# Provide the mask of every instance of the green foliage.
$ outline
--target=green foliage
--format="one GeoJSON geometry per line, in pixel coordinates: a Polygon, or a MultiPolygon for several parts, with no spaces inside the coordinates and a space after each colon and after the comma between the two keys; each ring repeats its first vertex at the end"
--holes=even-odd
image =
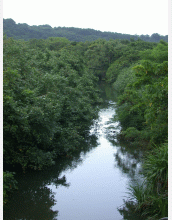
{"type": "Polygon", "coordinates": [[[119,73],[116,80],[113,84],[113,86],[117,93],[120,94],[124,92],[125,87],[127,87],[127,85],[132,83],[136,81],[136,76],[134,72],[132,67],[134,67],[132,66],[136,64],[131,65],[131,66],[127,68],[123,68],[119,73]]]}
{"type": "Polygon", "coordinates": [[[5,205],[6,201],[7,203],[8,197],[13,190],[17,189],[17,182],[14,178],[14,174],[16,173],[7,171],[5,172],[3,172],[3,202],[5,205]]]}
{"type": "Polygon", "coordinates": [[[142,96],[143,90],[137,91],[129,89],[127,91],[127,88],[122,96],[121,94],[118,98],[117,116],[122,126],[122,129],[125,130],[130,127],[134,127],[138,130],[142,130],[143,126],[144,128],[144,123],[145,119],[144,118],[145,104],[144,102],[140,102],[142,98],[142,96]]]}
{"type": "Polygon", "coordinates": [[[49,37],[48,40],[47,45],[48,43],[48,49],[57,51],[61,49],[66,46],[66,45],[70,43],[70,41],[65,38],[55,37],[49,37]]]}
{"type": "Polygon", "coordinates": [[[140,130],[139,132],[136,128],[132,127],[130,127],[126,129],[127,130],[123,132],[123,136],[124,135],[126,139],[131,140],[129,141],[136,139],[134,138],[138,138],[140,135],[140,130]]]}
{"type": "Polygon", "coordinates": [[[144,169],[144,174],[146,177],[148,182],[150,182],[152,186],[152,190],[156,189],[159,194],[162,192],[163,193],[165,193],[168,187],[168,144],[166,143],[159,147],[155,147],[152,151],[152,152],[147,155],[145,159],[143,167],[144,169]]]}
{"type": "Polygon", "coordinates": [[[167,54],[168,48],[168,43],[162,40],[158,43],[157,47],[156,47],[152,50],[148,49],[142,52],[140,52],[140,55],[143,60],[151,60],[152,62],[161,63],[168,60],[168,52],[167,54]]]}
{"type": "Polygon", "coordinates": [[[114,61],[116,54],[116,47],[118,44],[119,43],[118,40],[111,40],[107,41],[103,39],[98,39],[90,44],[86,52],[85,53],[85,59],[86,57],[88,67],[92,73],[93,72],[96,76],[98,76],[100,80],[103,79],[104,79],[106,72],[110,64],[114,61]]]}
{"type": "Polygon", "coordinates": [[[63,38],[50,38],[46,40],[34,40],[29,42],[19,41],[9,38],[4,37],[4,87],[3,100],[4,104],[3,108],[4,112],[4,163],[14,165],[19,164],[25,172],[26,168],[41,169],[54,164],[54,158],[62,154],[67,154],[71,151],[74,151],[82,139],[92,123],[93,119],[97,117],[97,110],[96,103],[99,102],[98,91],[95,85],[96,79],[90,72],[89,74],[82,56],[83,51],[79,48],[77,44],[69,44],[69,41],[63,38]]]}
{"type": "Polygon", "coordinates": [[[168,70],[168,62],[167,57],[168,53],[167,48],[168,50],[166,42],[161,41],[158,45],[151,50],[147,50],[141,53],[144,58],[149,54],[149,59],[145,60],[139,60],[140,64],[135,66],[132,68],[124,69],[118,73],[119,75],[114,85],[121,86],[121,91],[119,88],[119,92],[123,93],[118,98],[118,107],[117,112],[118,118],[122,126],[124,136],[129,137],[130,135],[130,127],[134,127],[141,132],[138,136],[142,141],[145,137],[145,141],[149,141],[152,143],[162,143],[166,140],[168,133],[168,70]],[[130,76],[128,78],[129,72],[130,76]],[[163,56],[160,55],[163,53],[163,56]],[[160,47],[162,50],[161,52],[160,47]]]}
{"type": "Polygon", "coordinates": [[[131,41],[128,43],[121,41],[115,48],[115,60],[109,67],[106,73],[106,77],[107,81],[108,82],[112,83],[116,81],[118,76],[121,75],[121,70],[123,73],[124,69],[125,69],[133,67],[133,63],[137,63],[138,61],[141,57],[141,51],[150,50],[157,44],[155,44],[151,43],[142,41],[143,40],[138,40],[136,41],[131,41]]]}

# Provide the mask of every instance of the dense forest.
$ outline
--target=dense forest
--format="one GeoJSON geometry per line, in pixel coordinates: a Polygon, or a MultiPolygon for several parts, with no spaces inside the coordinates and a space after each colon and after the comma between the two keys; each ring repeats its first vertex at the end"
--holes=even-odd
{"type": "Polygon", "coordinates": [[[158,42],[162,39],[167,42],[168,42],[168,35],[164,36],[162,36],[157,33],[152,34],[151,36],[147,35],[132,35],[119,33],[107,32],[103,32],[92,29],[86,29],[70,27],[55,27],[53,28],[49,25],[43,25],[35,26],[37,25],[29,26],[28,24],[24,23],[20,23],[16,24],[16,22],[12,19],[3,19],[3,28],[4,32],[8,37],[12,37],[15,39],[22,39],[27,40],[35,38],[38,39],[46,39],[49,37],[66,37],[68,40],[73,41],[79,42],[92,41],[99,39],[99,38],[107,40],[113,39],[117,39],[130,40],[131,37],[135,40],[140,39],[144,41],[153,42],[158,42]]]}
{"type": "MultiPolygon", "coordinates": [[[[153,218],[165,216],[168,214],[168,145],[167,141],[168,133],[168,43],[159,36],[157,42],[147,42],[141,39],[114,39],[108,36],[112,39],[103,39],[101,34],[98,39],[82,40],[74,38],[79,34],[74,35],[73,41],[63,37],[48,37],[51,31],[60,30],[60,28],[53,29],[49,26],[38,26],[31,27],[25,24],[17,24],[11,19],[5,19],[4,24],[3,59],[4,63],[3,68],[3,90],[4,146],[3,150],[4,166],[4,203],[7,202],[9,193],[17,187],[13,172],[8,170],[22,169],[24,173],[29,169],[38,170],[43,169],[54,164],[54,160],[64,155],[71,155],[80,147],[80,143],[88,133],[90,126],[98,116],[98,107],[101,100],[97,86],[98,82],[103,80],[113,85],[118,95],[117,113],[114,119],[120,122],[122,129],[117,139],[124,139],[132,145],[141,146],[147,150],[143,165],[144,183],[131,189],[133,196],[137,202],[134,206],[135,210],[153,218]],[[36,37],[41,39],[32,39],[35,33],[41,33],[36,37]],[[25,40],[15,39],[14,35],[25,40]],[[45,35],[40,32],[44,29],[45,35]],[[10,38],[11,33],[14,38],[10,38]]],[[[86,31],[85,36],[88,30],[76,29],[71,30],[86,31]]],[[[67,30],[67,28],[61,28],[61,30],[67,30]]]]}

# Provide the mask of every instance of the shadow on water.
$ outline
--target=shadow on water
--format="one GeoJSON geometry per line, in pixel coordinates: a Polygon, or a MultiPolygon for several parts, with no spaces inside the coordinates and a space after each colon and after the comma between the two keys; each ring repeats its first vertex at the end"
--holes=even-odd
{"type": "Polygon", "coordinates": [[[16,178],[18,182],[18,190],[14,192],[9,201],[4,207],[3,214],[3,220],[35,220],[39,219],[43,220],[46,219],[50,220],[54,220],[58,219],[58,211],[53,211],[52,207],[56,204],[55,193],[47,185],[53,185],[57,188],[61,186],[68,187],[71,185],[67,181],[66,176],[60,177],[61,173],[68,169],[72,170],[82,163],[81,153],[83,155],[92,149],[98,146],[97,141],[97,137],[94,135],[90,135],[82,144],[82,152],[78,150],[76,153],[69,157],[64,157],[57,160],[55,165],[43,171],[29,171],[25,174],[21,173],[17,173],[16,178]]]}

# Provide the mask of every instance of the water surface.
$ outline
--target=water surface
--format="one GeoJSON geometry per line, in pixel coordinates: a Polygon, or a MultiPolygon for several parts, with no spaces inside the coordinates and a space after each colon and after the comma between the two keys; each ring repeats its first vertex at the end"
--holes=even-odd
{"type": "MultiPolygon", "coordinates": [[[[107,140],[105,131],[107,126],[107,123],[114,113],[114,109],[110,105],[108,108],[100,111],[99,116],[100,114],[99,122],[97,128],[98,141],[99,145],[95,148],[85,155],[81,155],[82,163],[76,169],[72,170],[67,170],[61,173],[61,177],[65,175],[67,182],[71,185],[67,188],[62,186],[56,189],[56,187],[50,184],[48,186],[52,191],[56,193],[55,198],[57,202],[52,209],[59,211],[58,215],[58,219],[78,219],[87,220],[122,219],[120,213],[116,210],[123,202],[123,196],[125,195],[128,178],[124,175],[122,171],[115,166],[114,155],[118,150],[107,140]]],[[[113,123],[114,131],[118,123],[113,123]]],[[[108,124],[108,126],[112,126],[112,124],[108,124]]],[[[118,130],[116,128],[116,133],[118,130]]]]}

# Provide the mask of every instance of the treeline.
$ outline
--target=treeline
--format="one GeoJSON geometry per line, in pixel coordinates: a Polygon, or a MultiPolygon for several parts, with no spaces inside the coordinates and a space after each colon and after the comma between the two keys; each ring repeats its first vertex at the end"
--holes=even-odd
{"type": "Polygon", "coordinates": [[[16,22],[12,19],[3,19],[3,27],[4,35],[5,33],[8,37],[12,37],[15,39],[22,39],[27,40],[35,38],[38,39],[46,39],[50,37],[66,37],[68,40],[73,41],[79,42],[92,41],[99,39],[99,38],[107,40],[113,39],[117,39],[130,40],[131,37],[135,40],[140,39],[144,41],[151,42],[158,42],[162,39],[167,42],[168,42],[168,35],[164,36],[162,36],[157,33],[152,34],[151,36],[147,35],[134,35],[109,32],[103,32],[92,29],[86,29],[70,27],[55,27],[53,28],[49,25],[43,25],[35,26],[37,25],[29,26],[28,24],[24,23],[20,23],[16,24],[16,22]]]}

